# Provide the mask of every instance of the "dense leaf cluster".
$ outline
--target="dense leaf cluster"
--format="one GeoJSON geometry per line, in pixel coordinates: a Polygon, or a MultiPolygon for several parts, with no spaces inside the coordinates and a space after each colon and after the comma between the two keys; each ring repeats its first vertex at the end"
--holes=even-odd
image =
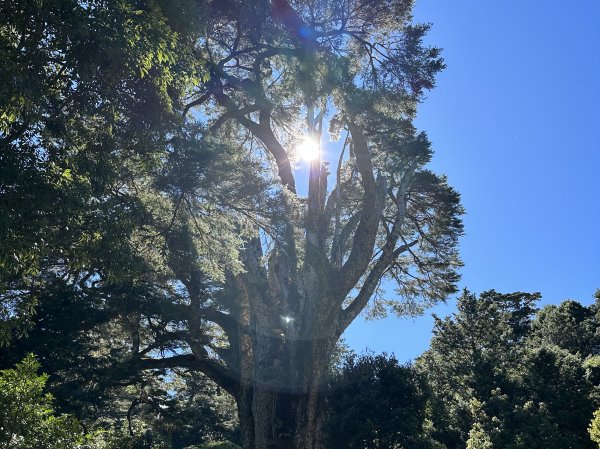
{"type": "Polygon", "coordinates": [[[199,31],[190,28],[178,32],[173,28],[186,13],[195,18],[193,2],[185,2],[183,10],[164,9],[144,2],[49,0],[39,1],[0,1],[0,44],[3,62],[0,68],[0,283],[1,304],[0,344],[22,331],[37,299],[35,285],[45,281],[39,277],[43,270],[82,272],[98,267],[126,266],[133,261],[122,253],[134,225],[132,210],[139,210],[135,202],[124,204],[135,188],[131,181],[157,164],[157,157],[164,151],[165,137],[179,127],[180,117],[175,110],[190,82],[202,75],[201,61],[192,57],[190,42],[199,31]]]}
{"type": "Polygon", "coordinates": [[[62,415],[57,416],[54,412],[51,395],[43,392],[48,376],[44,375],[38,375],[39,364],[33,355],[29,355],[13,368],[0,371],[0,447],[8,449],[29,449],[33,448],[48,449],[71,449],[84,443],[85,438],[77,421],[70,416],[62,415]]]}
{"type": "Polygon", "coordinates": [[[448,448],[592,448],[596,446],[590,441],[587,429],[594,411],[599,405],[597,395],[598,381],[595,365],[600,339],[598,302],[588,307],[573,301],[566,301],[557,306],[547,306],[536,313],[536,305],[539,295],[522,293],[501,294],[492,290],[481,294],[479,298],[465,290],[458,303],[458,314],[444,319],[437,319],[430,348],[417,361],[417,369],[425,376],[432,393],[431,418],[434,425],[433,436],[448,448]]]}

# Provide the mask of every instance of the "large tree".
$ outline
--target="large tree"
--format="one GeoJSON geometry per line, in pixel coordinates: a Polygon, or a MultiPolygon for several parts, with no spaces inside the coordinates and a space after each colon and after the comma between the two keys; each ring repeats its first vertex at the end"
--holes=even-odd
{"type": "MultiPolygon", "coordinates": [[[[131,301],[130,313],[118,315],[128,321],[129,369],[147,370],[183,368],[203,372],[236,398],[244,448],[322,448],[323,394],[329,360],[341,334],[370,303],[372,313],[414,313],[454,292],[458,274],[457,240],[462,231],[460,198],[444,179],[425,168],[433,153],[428,138],[412,126],[417,106],[443,66],[439,50],[422,44],[429,26],[411,24],[412,1],[357,0],[247,1],[197,2],[206,27],[190,46],[168,47],[167,65],[176,70],[192,54],[198,65],[189,76],[181,76],[185,88],[166,89],[171,99],[180,100],[189,92],[189,102],[170,101],[169,120],[175,110],[183,118],[152,130],[152,122],[142,122],[141,132],[102,141],[117,173],[101,185],[110,187],[92,191],[82,204],[107,204],[89,216],[99,216],[106,227],[91,233],[93,246],[84,264],[64,264],[76,256],[45,255],[45,279],[61,278],[84,297],[98,298],[98,309],[111,313],[116,300],[131,301]],[[304,138],[319,143],[326,131],[341,143],[336,155],[320,152],[309,162],[307,183],[295,177],[296,147],[304,138]],[[152,148],[151,163],[136,164],[139,149],[152,148]],[[384,296],[383,283],[396,289],[395,297],[384,296]]],[[[168,2],[136,2],[135,8],[125,8],[126,24],[132,25],[133,50],[174,33],[175,42],[181,33],[168,2]],[[156,21],[146,37],[143,18],[156,21]]],[[[28,121],[18,118],[5,133],[14,148],[26,148],[36,161],[36,150],[25,146],[41,140],[15,138],[28,121]]],[[[143,96],[141,111],[164,110],[159,97],[143,96]]],[[[126,107],[112,116],[116,130],[131,111],[126,107]]],[[[140,60],[163,64],[162,52],[152,52],[140,60]]],[[[87,2],[77,9],[84,17],[97,11],[87,2]]],[[[99,149],[88,144],[77,155],[97,155],[99,149]]],[[[93,127],[77,140],[94,143],[93,127]]],[[[67,181],[73,172],[65,164],[60,173],[67,181]]],[[[85,77],[65,85],[77,90],[85,77]]],[[[137,95],[135,88],[124,86],[123,94],[137,95]]],[[[84,124],[97,124],[93,115],[82,120],[84,124]]],[[[43,112],[37,120],[49,129],[43,112]]],[[[94,166],[83,171],[91,179],[94,166]]],[[[78,129],[71,121],[63,128],[78,129]]],[[[121,99],[121,90],[109,103],[121,99]]]]}
{"type": "MultiPolygon", "coordinates": [[[[434,86],[434,76],[443,66],[438,49],[425,47],[421,42],[429,26],[410,24],[412,2],[332,1],[225,3],[213,9],[207,34],[200,47],[211,76],[195,93],[186,110],[203,128],[202,140],[213,139],[238,147],[240,152],[261,163],[268,185],[248,208],[232,208],[245,226],[238,257],[239,266],[223,270],[222,282],[215,286],[198,265],[204,256],[191,243],[201,235],[189,226],[208,212],[192,207],[204,199],[193,189],[172,189],[174,200],[188,206],[174,211],[175,224],[164,234],[169,251],[169,267],[182,286],[181,319],[186,331],[161,337],[184,341],[189,352],[158,360],[143,360],[150,366],[187,364],[203,371],[236,397],[245,448],[320,448],[324,382],[329,359],[340,335],[374,297],[374,312],[390,308],[401,314],[414,311],[455,291],[459,262],[455,248],[462,229],[458,194],[440,177],[424,168],[432,154],[429,141],[410,124],[425,90],[434,86]],[[306,194],[294,171],[296,143],[306,138],[319,142],[329,120],[329,134],[340,138],[344,144],[331,169],[322,152],[310,162],[306,194]],[[396,283],[399,302],[385,298],[379,288],[384,278],[396,283]],[[219,344],[198,329],[205,322],[214,323],[222,337],[219,344]]],[[[231,182],[236,173],[224,174],[223,182],[231,182]]]]}
{"type": "Polygon", "coordinates": [[[170,2],[123,2],[115,0],[0,1],[0,50],[3,62],[0,69],[0,346],[23,331],[37,299],[36,286],[43,282],[39,277],[42,270],[52,264],[74,271],[83,271],[97,263],[101,253],[116,252],[131,231],[131,213],[122,206],[122,197],[130,197],[133,191],[132,178],[159,165],[166,135],[181,127],[180,101],[193,80],[202,75],[201,60],[192,54],[193,44],[201,32],[200,2],[181,2],[177,9],[168,7],[170,2]]]}

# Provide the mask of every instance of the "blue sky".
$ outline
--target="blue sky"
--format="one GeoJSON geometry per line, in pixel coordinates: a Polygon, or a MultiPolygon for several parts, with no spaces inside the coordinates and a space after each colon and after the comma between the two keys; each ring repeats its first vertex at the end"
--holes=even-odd
{"type": "MultiPolygon", "coordinates": [[[[478,293],[484,290],[542,292],[542,304],[558,303],[569,297],[591,305],[593,292],[600,287],[600,190],[598,177],[600,164],[600,0],[575,0],[569,3],[537,0],[507,0],[500,2],[480,0],[416,0],[415,21],[433,23],[427,42],[442,48],[448,68],[438,77],[438,85],[421,106],[416,125],[428,133],[436,151],[431,168],[448,176],[450,182],[461,194],[467,213],[464,218],[466,234],[461,240],[461,253],[465,264],[460,285],[478,293]]],[[[360,317],[345,333],[346,343],[356,351],[394,352],[400,361],[412,360],[428,347],[432,325],[431,311],[418,319],[392,318],[367,323],[360,317]]],[[[432,310],[442,317],[454,311],[454,298],[432,310]]]]}

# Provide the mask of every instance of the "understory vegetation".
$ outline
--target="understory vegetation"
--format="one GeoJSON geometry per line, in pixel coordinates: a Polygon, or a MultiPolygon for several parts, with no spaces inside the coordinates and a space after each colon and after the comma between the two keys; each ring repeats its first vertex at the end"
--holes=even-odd
{"type": "MultiPolygon", "coordinates": [[[[489,448],[595,448],[600,446],[600,291],[590,307],[571,300],[537,309],[539,294],[517,293],[503,294],[491,290],[478,296],[466,291],[459,297],[457,313],[436,321],[430,348],[411,364],[402,364],[391,354],[355,354],[341,346],[335,364],[331,367],[327,393],[326,448],[484,449],[489,448]]],[[[0,351],[1,368],[0,383],[0,447],[13,448],[46,447],[50,448],[205,449],[233,449],[241,445],[234,401],[207,378],[196,378],[179,369],[153,371],[143,378],[134,378],[103,371],[97,355],[111,350],[98,342],[82,353],[83,333],[73,331],[68,319],[42,307],[29,336],[0,351]],[[79,356],[76,362],[72,357],[74,349],[79,356]],[[38,363],[30,351],[37,351],[38,363]],[[16,361],[16,368],[8,368],[16,361]]],[[[110,338],[118,338],[113,327],[110,338]]]]}

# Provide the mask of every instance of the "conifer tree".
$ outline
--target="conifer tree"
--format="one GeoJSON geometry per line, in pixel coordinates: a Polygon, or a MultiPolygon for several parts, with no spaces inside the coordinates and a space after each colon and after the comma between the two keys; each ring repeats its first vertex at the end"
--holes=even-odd
{"type": "MultiPolygon", "coordinates": [[[[2,131],[10,156],[20,149],[42,168],[10,185],[15,199],[7,205],[11,243],[2,257],[4,270],[18,277],[5,282],[4,313],[8,324],[26,313],[32,280],[46,284],[61,280],[86,298],[98,298],[97,311],[128,321],[127,357],[121,361],[125,371],[161,371],[179,368],[202,372],[236,399],[244,449],[281,448],[313,449],[323,447],[324,389],[330,359],[340,335],[369,304],[373,313],[414,314],[455,292],[460,262],[456,248],[462,231],[460,197],[442,177],[425,168],[432,156],[431,143],[412,123],[418,105],[444,65],[438,49],[422,44],[429,25],[412,24],[412,1],[354,0],[184,2],[188,14],[175,13],[170,2],[126,3],[69,1],[65,9],[51,5],[52,21],[38,8],[30,29],[26,18],[29,10],[13,9],[3,35],[15,50],[12,72],[20,70],[20,41],[57,44],[48,51],[42,47],[40,67],[53,68],[55,54],[65,58],[55,77],[41,76],[42,82],[60,80],[39,91],[40,96],[71,107],[58,128],[46,119],[55,115],[39,109],[7,110],[8,122],[2,131]],[[54,216],[55,206],[44,201],[43,223],[20,215],[10,204],[28,199],[26,178],[43,185],[53,166],[61,183],[71,186],[76,207],[54,216]],[[308,164],[308,186],[304,190],[295,170],[299,142],[318,147],[327,133],[342,146],[335,159],[320,149],[308,164]],[[59,25],[68,11],[84,22],[80,40],[70,39],[59,25]],[[11,262],[32,250],[50,230],[56,234],[44,251],[30,256],[32,271],[11,262]],[[22,218],[40,233],[30,241],[13,232],[22,218]],[[383,295],[382,281],[396,285],[395,297],[383,295]],[[46,40],[28,40],[38,27],[48,35],[46,40]],[[40,154],[61,156],[50,166],[40,154]]],[[[36,104],[32,91],[25,91],[24,104],[36,104]]],[[[31,44],[33,59],[39,49],[31,44]]]]}

